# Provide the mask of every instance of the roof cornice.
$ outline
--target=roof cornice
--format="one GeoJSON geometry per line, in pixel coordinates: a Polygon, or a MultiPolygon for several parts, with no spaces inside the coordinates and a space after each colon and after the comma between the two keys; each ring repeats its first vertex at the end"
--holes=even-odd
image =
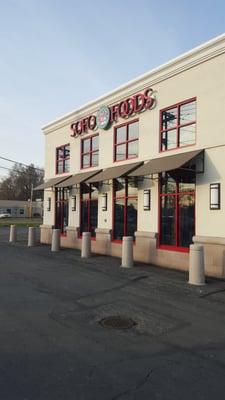
{"type": "Polygon", "coordinates": [[[110,106],[124,99],[125,96],[128,97],[137,93],[149,87],[155,88],[153,86],[161,82],[185,71],[222,54],[225,53],[225,33],[193,49],[146,73],[139,76],[138,77],[99,97],[94,100],[87,103],[73,111],[49,123],[42,128],[44,134],[47,134],[73,122],[86,116],[96,113],[100,106],[104,104],[110,106]]]}

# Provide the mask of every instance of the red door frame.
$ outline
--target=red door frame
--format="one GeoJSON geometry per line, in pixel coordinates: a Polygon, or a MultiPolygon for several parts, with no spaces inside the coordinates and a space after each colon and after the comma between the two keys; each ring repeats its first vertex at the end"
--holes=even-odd
{"type": "MultiPolygon", "coordinates": [[[[176,182],[176,193],[169,193],[167,194],[161,193],[161,173],[159,177],[158,200],[159,198],[158,207],[158,230],[159,234],[158,241],[158,248],[168,250],[188,253],[189,251],[189,247],[183,247],[179,246],[179,239],[180,241],[179,232],[180,225],[179,222],[179,214],[180,209],[179,204],[179,197],[183,195],[192,195],[195,201],[195,189],[194,191],[184,192],[179,192],[179,184],[180,183],[176,182]],[[175,239],[176,245],[167,245],[161,244],[161,199],[162,197],[166,197],[168,196],[175,197],[175,239]]],[[[196,218],[195,217],[194,224],[194,235],[195,233],[196,222],[196,218]]],[[[194,204],[196,211],[196,201],[194,204]]],[[[194,214],[195,216],[195,211],[194,214]]]]}

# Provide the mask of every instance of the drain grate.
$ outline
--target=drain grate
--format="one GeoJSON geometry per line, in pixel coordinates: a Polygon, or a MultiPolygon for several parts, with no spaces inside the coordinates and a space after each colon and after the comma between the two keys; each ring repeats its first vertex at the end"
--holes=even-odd
{"type": "Polygon", "coordinates": [[[130,318],[129,318],[122,316],[116,315],[118,316],[110,316],[103,319],[99,321],[100,325],[107,328],[119,329],[123,330],[124,329],[129,329],[138,324],[133,320],[130,318]]]}

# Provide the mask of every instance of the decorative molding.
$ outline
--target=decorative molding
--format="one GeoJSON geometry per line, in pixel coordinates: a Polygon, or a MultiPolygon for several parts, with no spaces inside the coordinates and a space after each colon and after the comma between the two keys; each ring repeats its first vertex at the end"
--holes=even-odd
{"type": "Polygon", "coordinates": [[[194,236],[192,239],[194,243],[206,244],[211,245],[209,244],[218,245],[224,245],[225,247],[225,238],[221,237],[217,237],[201,236],[194,236]]]}

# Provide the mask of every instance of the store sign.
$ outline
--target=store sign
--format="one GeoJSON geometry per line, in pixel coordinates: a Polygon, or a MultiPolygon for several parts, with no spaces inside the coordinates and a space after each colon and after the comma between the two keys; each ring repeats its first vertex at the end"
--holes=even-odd
{"type": "Polygon", "coordinates": [[[153,94],[153,90],[151,88],[144,90],[144,93],[139,93],[120,102],[116,104],[109,107],[105,106],[100,107],[96,115],[92,115],[77,121],[77,122],[71,124],[72,137],[77,137],[82,134],[86,133],[90,130],[92,131],[97,128],[102,129],[107,129],[112,122],[117,122],[118,118],[127,118],[138,113],[143,112],[150,109],[154,106],[155,102],[155,98],[153,94]]]}
{"type": "Polygon", "coordinates": [[[96,118],[96,123],[98,128],[102,129],[106,129],[108,126],[110,122],[110,109],[106,106],[102,106],[97,113],[96,118]]]}

